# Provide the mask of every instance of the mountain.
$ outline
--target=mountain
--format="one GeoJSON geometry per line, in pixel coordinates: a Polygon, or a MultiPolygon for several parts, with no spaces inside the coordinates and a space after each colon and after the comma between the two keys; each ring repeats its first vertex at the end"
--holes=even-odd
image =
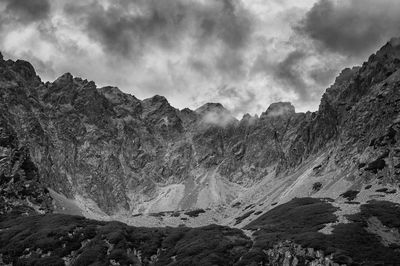
{"type": "Polygon", "coordinates": [[[195,110],[173,108],[162,95],[140,100],[113,87],[97,88],[94,82],[81,79],[66,73],[53,82],[42,82],[29,62],[5,60],[0,55],[0,144],[1,204],[0,235],[3,244],[0,250],[5,262],[46,263],[40,259],[51,257],[55,266],[67,262],[76,265],[89,265],[92,257],[99,257],[97,263],[125,263],[151,265],[191,265],[205,259],[203,265],[250,265],[254,263],[273,263],[291,265],[315,262],[352,264],[400,261],[397,251],[400,243],[398,216],[400,199],[398,190],[400,175],[400,47],[394,38],[361,66],[343,70],[322,97],[319,108],[316,112],[298,113],[290,102],[273,103],[259,116],[245,115],[240,121],[219,103],[208,103],[195,110]],[[107,220],[118,220],[133,226],[207,226],[191,229],[185,227],[156,229],[132,227],[107,220]],[[13,235],[39,226],[40,230],[26,232],[32,243],[19,236],[13,242],[13,235]],[[68,253],[51,250],[53,246],[68,247],[68,253]],[[225,244],[213,253],[217,242],[225,244]],[[98,220],[94,221],[76,217],[72,214],[98,220]],[[215,241],[205,241],[215,234],[215,241]],[[47,236],[48,246],[42,243],[47,236]],[[110,255],[116,248],[118,255],[110,255]],[[132,234],[142,235],[137,240],[132,234]],[[190,245],[187,250],[181,245],[190,245]],[[209,226],[215,223],[223,226],[209,226]]]}

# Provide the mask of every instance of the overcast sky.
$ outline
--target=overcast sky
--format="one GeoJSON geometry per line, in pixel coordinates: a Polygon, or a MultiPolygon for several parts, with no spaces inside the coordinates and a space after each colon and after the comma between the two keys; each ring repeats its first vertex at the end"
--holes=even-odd
{"type": "Polygon", "coordinates": [[[194,109],[207,102],[220,102],[237,116],[247,113],[253,114],[265,111],[270,103],[278,101],[291,101],[298,111],[316,110],[323,92],[332,82],[341,69],[359,64],[394,36],[400,36],[400,5],[397,0],[196,0],[82,0],[78,1],[56,0],[0,0],[0,49],[4,57],[14,59],[21,58],[31,62],[44,81],[52,81],[65,72],[95,81],[98,86],[112,85],[141,99],[157,94],[165,96],[174,107],[181,108],[187,107],[194,109]]]}

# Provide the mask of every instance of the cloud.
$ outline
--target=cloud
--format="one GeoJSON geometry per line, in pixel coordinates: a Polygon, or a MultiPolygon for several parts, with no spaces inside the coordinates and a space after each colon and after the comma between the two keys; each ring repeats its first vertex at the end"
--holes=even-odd
{"type": "Polygon", "coordinates": [[[196,109],[196,113],[198,113],[201,117],[201,118],[200,122],[204,124],[209,124],[221,127],[225,127],[228,125],[237,121],[232,115],[231,112],[226,109],[225,108],[222,104],[218,103],[207,103],[196,109]]]}
{"type": "Polygon", "coordinates": [[[139,55],[154,46],[160,47],[166,50],[180,50],[187,40],[191,45],[200,50],[212,45],[217,45],[217,42],[222,42],[223,48],[235,50],[245,47],[251,32],[251,16],[241,7],[239,2],[231,0],[192,1],[188,0],[143,0],[131,1],[117,0],[106,6],[96,1],[84,4],[70,3],[66,5],[65,12],[79,19],[79,23],[84,25],[90,36],[102,44],[107,51],[124,56],[139,55]]]}
{"type": "Polygon", "coordinates": [[[0,5],[1,3],[5,5],[5,9],[3,12],[2,17],[5,14],[7,21],[12,20],[18,21],[23,23],[27,23],[42,20],[48,17],[50,10],[50,5],[49,0],[28,0],[30,1],[22,0],[0,0],[0,5]]]}
{"type": "Polygon", "coordinates": [[[339,70],[340,67],[335,66],[331,65],[327,65],[321,64],[318,68],[310,69],[308,76],[317,84],[324,87],[328,86],[337,75],[340,69],[339,70]]]}
{"type": "Polygon", "coordinates": [[[206,113],[202,116],[201,123],[214,125],[216,126],[225,127],[230,124],[236,121],[233,116],[232,117],[229,113],[215,112],[214,112],[211,111],[206,113]]]}
{"type": "Polygon", "coordinates": [[[274,103],[270,105],[264,115],[270,117],[283,116],[281,115],[291,114],[295,113],[295,109],[293,105],[289,102],[277,102],[279,103],[274,103]]]}
{"type": "Polygon", "coordinates": [[[233,116],[237,117],[245,113],[250,111],[253,107],[257,105],[257,96],[253,91],[225,85],[217,88],[216,93],[215,99],[223,103],[227,106],[233,116]]]}
{"type": "Polygon", "coordinates": [[[292,101],[298,111],[316,110],[323,92],[342,68],[361,63],[360,58],[367,59],[369,46],[372,52],[380,47],[379,41],[370,41],[368,37],[381,36],[374,27],[381,29],[386,22],[385,34],[395,31],[398,19],[394,14],[400,13],[393,1],[354,0],[350,1],[338,0],[270,1],[258,0],[95,0],[70,1],[66,0],[0,0],[0,35],[0,49],[6,57],[14,59],[21,58],[32,62],[42,79],[52,81],[65,72],[95,81],[99,86],[113,85],[140,98],[147,98],[157,94],[165,96],[177,108],[192,108],[211,101],[223,103],[235,117],[241,117],[243,113],[259,114],[265,111],[267,106],[276,101],[292,101]],[[362,37],[360,40],[346,33],[345,26],[362,37]],[[362,31],[363,22],[374,32],[369,36],[362,31]],[[363,6],[364,1],[371,6],[370,10],[363,6]],[[351,16],[362,22],[350,21],[351,16]],[[331,38],[324,30],[336,36],[331,38]],[[389,9],[383,17],[384,8],[389,9]]]}
{"type": "Polygon", "coordinates": [[[337,62],[329,57],[329,55],[322,56],[314,51],[310,50],[309,47],[299,44],[293,46],[290,51],[280,59],[276,60],[272,60],[268,58],[268,54],[263,53],[258,56],[251,69],[252,76],[253,75],[261,74],[270,76],[282,90],[293,93],[297,96],[295,101],[305,103],[318,99],[319,95],[314,94],[329,85],[337,74],[339,68],[336,64],[337,62]]]}
{"type": "Polygon", "coordinates": [[[319,0],[295,28],[299,33],[304,34],[316,41],[320,49],[345,55],[351,57],[364,57],[373,52],[392,37],[400,35],[400,6],[397,0],[353,0],[349,1],[345,0],[319,0]]]}
{"type": "Polygon", "coordinates": [[[299,70],[299,65],[306,55],[303,51],[296,50],[290,53],[289,53],[287,57],[276,65],[273,70],[276,78],[281,82],[282,82],[283,86],[288,87],[296,91],[303,99],[307,97],[307,85],[304,79],[299,70]]]}

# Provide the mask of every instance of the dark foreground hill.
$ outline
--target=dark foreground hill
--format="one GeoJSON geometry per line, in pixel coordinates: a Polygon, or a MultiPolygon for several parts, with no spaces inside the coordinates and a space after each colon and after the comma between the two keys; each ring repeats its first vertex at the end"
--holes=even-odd
{"type": "Polygon", "coordinates": [[[3,217],[0,223],[0,263],[16,265],[180,265],[341,265],[398,265],[400,261],[400,206],[389,202],[375,201],[362,205],[359,213],[348,217],[348,223],[334,225],[330,235],[319,232],[326,224],[338,222],[334,213],[335,209],[327,199],[300,198],[281,205],[264,214],[244,228],[250,232],[255,232],[251,238],[245,235],[242,230],[216,225],[197,228],[190,228],[183,226],[175,228],[168,227],[160,228],[131,227],[119,222],[104,222],[86,219],[82,217],[56,214],[25,216],[18,215],[3,217]]]}

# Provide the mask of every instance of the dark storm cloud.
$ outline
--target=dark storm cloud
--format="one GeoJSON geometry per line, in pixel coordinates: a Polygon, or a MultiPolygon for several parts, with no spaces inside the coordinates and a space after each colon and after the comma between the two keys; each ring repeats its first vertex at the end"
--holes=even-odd
{"type": "Polygon", "coordinates": [[[339,71],[340,70],[336,67],[325,67],[321,66],[321,68],[319,68],[311,69],[308,74],[311,79],[317,84],[324,87],[328,86],[333,80],[338,73],[339,71]]]}
{"type": "Polygon", "coordinates": [[[205,46],[212,45],[218,39],[229,49],[237,50],[245,47],[251,33],[251,16],[234,1],[213,0],[203,4],[195,1],[179,0],[165,0],[161,1],[151,0],[125,1],[119,0],[113,2],[106,8],[96,2],[84,5],[73,3],[68,4],[65,9],[66,13],[77,17],[86,27],[90,35],[102,44],[107,50],[124,56],[140,54],[145,49],[152,45],[157,45],[167,50],[180,49],[184,38],[190,36],[196,41],[197,49],[202,50],[205,46]]]}
{"type": "Polygon", "coordinates": [[[300,99],[304,99],[308,97],[307,90],[307,85],[298,69],[301,62],[306,56],[304,52],[296,50],[288,54],[288,56],[285,59],[277,64],[273,69],[275,77],[281,82],[283,86],[289,89],[293,90],[299,95],[300,99]]]}
{"type": "Polygon", "coordinates": [[[337,66],[333,64],[326,64],[323,62],[318,62],[318,64],[308,64],[307,61],[314,61],[316,55],[314,51],[307,50],[307,47],[298,46],[294,51],[290,52],[280,61],[270,61],[266,52],[260,53],[254,62],[250,70],[251,75],[255,75],[259,74],[270,75],[284,90],[293,92],[297,94],[300,101],[306,102],[313,99],[313,91],[325,88],[331,83],[338,72],[337,66]]]}
{"type": "MultiPolygon", "coordinates": [[[[264,52],[258,56],[253,65],[251,71],[252,74],[256,74],[261,73],[272,76],[274,80],[278,82],[285,90],[294,92],[298,95],[301,100],[307,99],[308,95],[307,88],[308,86],[305,80],[304,67],[303,63],[309,55],[305,52],[300,49],[291,52],[282,60],[277,62],[273,62],[269,61],[267,56],[264,52]]],[[[316,79],[318,79],[319,73],[315,73],[316,79]]]]}
{"type": "Polygon", "coordinates": [[[0,3],[4,3],[6,6],[5,12],[6,12],[5,16],[7,19],[16,20],[24,23],[28,23],[40,20],[47,18],[50,12],[50,4],[48,0],[0,0],[0,3]]]}
{"type": "Polygon", "coordinates": [[[392,37],[400,35],[400,6],[398,0],[355,0],[349,1],[319,0],[295,29],[299,32],[305,34],[317,42],[323,50],[327,50],[340,53],[347,56],[365,56],[387,41],[392,37]]]}

